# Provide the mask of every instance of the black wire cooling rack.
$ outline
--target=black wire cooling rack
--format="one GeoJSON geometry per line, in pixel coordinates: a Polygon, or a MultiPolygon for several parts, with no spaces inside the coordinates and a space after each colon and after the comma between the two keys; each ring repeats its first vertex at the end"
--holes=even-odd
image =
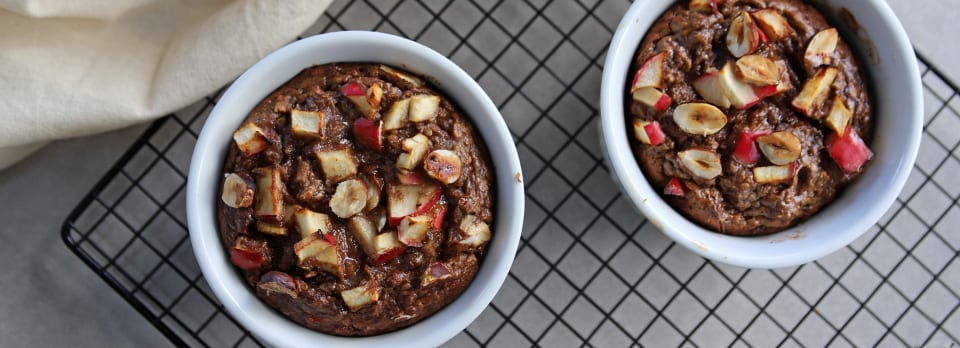
{"type": "MultiPolygon", "coordinates": [[[[527,209],[520,248],[509,277],[493,302],[470,327],[446,344],[450,346],[749,346],[952,346],[960,337],[960,231],[960,179],[960,132],[960,90],[921,57],[926,112],[920,156],[902,194],[883,218],[853,244],[817,261],[799,267],[771,270],[749,270],[708,262],[671,242],[631,206],[613,184],[599,148],[597,125],[600,77],[605,49],[629,1],[496,1],[377,1],[336,1],[307,34],[348,29],[375,30],[411,37],[450,57],[478,80],[500,109],[514,135],[526,175],[527,209]]],[[[111,287],[177,346],[257,346],[262,345],[223,311],[198,270],[187,235],[184,191],[186,174],[195,139],[219,95],[213,95],[152,124],[69,215],[61,233],[66,244],[111,287]]]]}

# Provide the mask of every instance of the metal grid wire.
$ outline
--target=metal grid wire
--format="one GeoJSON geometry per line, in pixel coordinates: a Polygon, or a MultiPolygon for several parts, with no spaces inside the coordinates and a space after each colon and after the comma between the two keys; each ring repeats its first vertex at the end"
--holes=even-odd
{"type": "MultiPolygon", "coordinates": [[[[760,346],[949,346],[960,339],[960,231],[960,179],[960,112],[958,88],[924,63],[925,128],[919,158],[902,194],[882,219],[854,243],[818,261],[798,267],[772,270],[749,270],[708,262],[670,241],[631,206],[612,182],[599,148],[597,125],[600,77],[605,49],[629,2],[556,0],[386,1],[336,1],[307,34],[348,29],[376,30],[413,38],[452,58],[479,82],[501,110],[515,138],[526,176],[527,211],[519,253],[508,278],[493,302],[470,327],[446,345],[453,346],[760,346]]],[[[81,202],[64,224],[63,240],[88,265],[175,344],[182,346],[256,346],[261,345],[221,309],[194,262],[185,224],[185,178],[196,137],[218,96],[214,95],[154,123],[81,202]]]]}

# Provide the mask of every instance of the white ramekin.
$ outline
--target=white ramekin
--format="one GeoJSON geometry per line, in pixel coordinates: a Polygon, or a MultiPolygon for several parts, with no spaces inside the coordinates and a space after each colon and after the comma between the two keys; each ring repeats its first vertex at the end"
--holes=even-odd
{"type": "Polygon", "coordinates": [[[629,68],[639,44],[650,26],[676,0],[646,0],[634,2],[620,22],[609,48],[603,70],[601,92],[601,122],[602,142],[612,174],[624,192],[650,221],[679,244],[709,259],[733,265],[755,268],[785,267],[806,263],[826,255],[852,242],[878,220],[892,204],[904,185],[915,161],[921,137],[923,113],[921,82],[915,55],[907,35],[892,11],[883,0],[831,0],[811,1],[841,33],[859,56],[870,77],[869,83],[874,93],[876,125],[874,138],[869,145],[875,154],[864,174],[827,207],[799,225],[775,234],[759,237],[735,237],[712,232],[690,221],[671,208],[651,186],[637,164],[627,137],[624,103],[629,68]]]}
{"type": "Polygon", "coordinates": [[[515,255],[521,234],[524,206],[524,188],[519,181],[521,169],[517,151],[507,127],[497,108],[477,83],[465,72],[447,58],[427,47],[412,41],[384,33],[347,31],[319,35],[294,42],[272,53],[254,65],[238,78],[222,96],[204,124],[193,153],[187,184],[187,214],[192,246],[199,265],[210,287],[229,313],[246,328],[269,344],[278,346],[397,347],[417,347],[436,346],[450,339],[468,326],[493,299],[506,277],[515,255]],[[425,76],[458,105],[473,122],[485,143],[492,159],[496,182],[494,235],[476,277],[468,288],[455,301],[427,319],[401,330],[376,336],[356,338],[334,336],[307,329],[287,319],[261,302],[229,262],[219,237],[215,208],[225,157],[234,131],[257,104],[271,92],[305,68],[331,62],[376,62],[400,67],[425,76]]]}

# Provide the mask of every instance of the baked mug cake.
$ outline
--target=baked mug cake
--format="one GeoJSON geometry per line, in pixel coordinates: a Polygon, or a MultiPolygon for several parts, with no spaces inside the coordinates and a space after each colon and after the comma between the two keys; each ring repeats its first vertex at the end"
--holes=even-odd
{"type": "Polygon", "coordinates": [[[224,167],[224,177],[217,209],[221,238],[231,260],[261,300],[287,317],[308,328],[335,335],[364,336],[393,331],[422,320],[454,300],[470,284],[492,236],[494,179],[487,152],[474,128],[448,99],[413,74],[385,65],[361,63],[336,63],[307,68],[275,91],[255,107],[235,134],[224,167]]]}
{"type": "Polygon", "coordinates": [[[627,91],[627,123],[636,160],[652,185],[660,190],[668,203],[692,221],[718,232],[735,235],[761,235],[777,232],[800,223],[832,201],[840,191],[864,171],[873,154],[867,146],[873,131],[873,112],[868,81],[851,49],[815,8],[799,0],[697,0],[680,2],[667,10],[648,31],[635,55],[635,73],[627,91]]]}

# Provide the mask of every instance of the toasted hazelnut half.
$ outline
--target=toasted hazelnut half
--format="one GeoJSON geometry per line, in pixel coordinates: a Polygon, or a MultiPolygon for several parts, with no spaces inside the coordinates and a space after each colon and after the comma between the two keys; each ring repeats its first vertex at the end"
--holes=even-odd
{"type": "Polygon", "coordinates": [[[815,68],[824,65],[829,65],[839,39],[838,31],[834,28],[829,28],[821,31],[814,35],[809,42],[804,55],[805,62],[809,68],[815,68]]]}
{"type": "Polygon", "coordinates": [[[769,161],[777,165],[784,165],[789,164],[797,159],[801,153],[801,144],[799,139],[793,134],[789,132],[781,131],[758,137],[756,140],[761,151],[769,161]]]}
{"type": "Polygon", "coordinates": [[[760,86],[775,85],[779,82],[781,75],[780,66],[775,62],[769,59],[759,55],[746,55],[737,60],[736,64],[738,76],[743,80],[751,84],[760,86]]]}
{"type": "Polygon", "coordinates": [[[682,164],[693,174],[698,177],[705,179],[712,179],[722,174],[722,167],[720,155],[712,151],[700,149],[689,149],[684,151],[679,152],[678,156],[682,164]]]}
{"type": "Polygon", "coordinates": [[[460,178],[462,164],[460,158],[453,151],[442,149],[431,151],[424,161],[423,165],[424,169],[428,175],[444,184],[448,185],[456,182],[460,178]]]}
{"type": "Polygon", "coordinates": [[[331,210],[340,218],[348,218],[360,212],[366,207],[367,201],[367,189],[363,181],[356,179],[351,179],[339,183],[334,194],[331,198],[330,203],[331,210]]]}
{"type": "Polygon", "coordinates": [[[792,29],[785,19],[776,9],[769,8],[753,12],[752,14],[758,26],[765,34],[769,40],[779,40],[789,35],[792,29]]]}
{"type": "Polygon", "coordinates": [[[489,225],[474,215],[469,213],[468,215],[464,216],[459,226],[464,236],[459,242],[461,244],[473,246],[479,246],[490,240],[491,235],[489,225]]]}
{"type": "Polygon", "coordinates": [[[734,57],[741,57],[753,53],[757,48],[761,40],[760,35],[760,30],[756,25],[750,13],[746,12],[740,12],[731,22],[726,38],[726,44],[729,51],[734,57]]]}
{"type": "Polygon", "coordinates": [[[228,206],[232,208],[242,208],[249,207],[254,201],[254,191],[255,185],[250,181],[234,173],[225,174],[222,190],[221,200],[228,206]]]}
{"type": "Polygon", "coordinates": [[[727,123],[727,117],[718,107],[705,103],[686,103],[676,107],[673,114],[673,120],[683,131],[689,134],[702,135],[707,135],[714,134],[721,130],[727,123]]]}

